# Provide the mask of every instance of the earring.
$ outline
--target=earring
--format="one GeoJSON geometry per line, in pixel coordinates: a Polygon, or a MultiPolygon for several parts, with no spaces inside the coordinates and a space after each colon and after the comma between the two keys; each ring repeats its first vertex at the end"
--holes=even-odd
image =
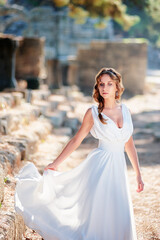
{"type": "Polygon", "coordinates": [[[118,91],[116,91],[115,96],[117,99],[118,95],[118,91]]]}

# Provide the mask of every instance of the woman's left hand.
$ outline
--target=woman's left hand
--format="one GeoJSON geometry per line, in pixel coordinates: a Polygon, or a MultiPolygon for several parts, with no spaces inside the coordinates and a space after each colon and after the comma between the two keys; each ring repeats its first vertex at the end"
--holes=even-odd
{"type": "Polygon", "coordinates": [[[137,178],[138,187],[136,191],[139,192],[143,191],[144,187],[144,183],[143,182],[140,175],[138,175],[137,178]]]}
{"type": "Polygon", "coordinates": [[[45,167],[44,171],[45,170],[50,169],[56,171],[57,171],[57,167],[55,163],[54,162],[49,164],[45,167]]]}

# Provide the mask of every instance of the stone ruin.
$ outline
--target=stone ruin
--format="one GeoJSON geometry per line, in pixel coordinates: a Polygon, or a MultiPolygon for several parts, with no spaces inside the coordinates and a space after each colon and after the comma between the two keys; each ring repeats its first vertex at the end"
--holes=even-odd
{"type": "Polygon", "coordinates": [[[25,80],[34,79],[41,79],[46,78],[45,66],[44,49],[44,44],[45,40],[42,38],[26,38],[0,34],[0,66],[1,64],[0,71],[0,91],[4,90],[6,88],[13,88],[17,87],[17,82],[15,82],[21,80],[25,80]]]}
{"type": "Polygon", "coordinates": [[[59,88],[63,85],[78,85],[82,91],[91,96],[93,89],[95,74],[103,67],[112,67],[118,70],[122,76],[125,89],[132,94],[143,94],[144,90],[145,80],[147,65],[147,43],[137,43],[129,42],[131,43],[102,41],[92,41],[89,47],[85,48],[81,46],[79,48],[77,57],[68,57],[68,61],[59,62],[58,60],[48,60],[45,65],[44,48],[45,38],[17,38],[1,35],[0,55],[1,67],[0,69],[1,73],[0,89],[16,87],[15,77],[18,80],[27,80],[29,85],[29,79],[35,80],[44,79],[49,86],[53,86],[53,88],[59,88]],[[57,65],[58,67],[58,72],[53,68],[57,65]]]}
{"type": "Polygon", "coordinates": [[[29,37],[45,37],[46,40],[45,45],[45,55],[46,59],[51,59],[58,58],[59,60],[63,59],[69,55],[76,55],[77,53],[78,44],[83,44],[88,45],[93,38],[100,39],[113,39],[113,29],[111,20],[108,23],[107,28],[103,29],[98,29],[94,28],[95,19],[88,19],[85,24],[75,24],[75,20],[69,17],[67,8],[62,10],[56,11],[53,7],[49,6],[45,6],[35,7],[31,9],[26,9],[25,7],[17,5],[7,5],[9,6],[0,7],[0,13],[1,19],[0,28],[3,33],[12,34],[20,36],[29,37]],[[10,15],[9,19],[1,18],[6,15],[10,15]],[[20,20],[24,24],[19,25],[20,20]]]}
{"type": "MultiPolygon", "coordinates": [[[[53,8],[49,7],[40,7],[34,8],[28,11],[22,7],[20,8],[16,6],[12,7],[5,7],[4,9],[0,8],[0,15],[11,14],[15,13],[18,19],[23,19],[27,25],[23,34],[24,35],[23,40],[19,38],[19,46],[15,57],[15,50],[13,50],[10,62],[12,63],[12,67],[10,67],[10,74],[15,87],[14,70],[14,64],[15,68],[16,79],[37,78],[43,78],[50,88],[61,88],[62,85],[78,85],[81,89],[83,91],[91,96],[94,80],[94,76],[101,67],[108,66],[116,68],[122,75],[125,88],[133,94],[143,93],[147,64],[147,47],[146,43],[136,43],[132,42],[128,43],[107,41],[106,39],[113,39],[113,30],[110,22],[107,29],[101,31],[93,29],[93,25],[90,21],[84,25],[75,25],[72,20],[67,15],[67,11],[63,11],[55,12],[53,8]],[[95,37],[103,40],[91,41],[95,37]],[[43,39],[42,36],[45,37],[45,43],[43,39]]],[[[6,26],[16,24],[16,17],[6,22],[6,26]]],[[[1,90],[5,88],[2,85],[1,90]]],[[[5,31],[5,26],[3,30],[5,31]]]]}
{"type": "MultiPolygon", "coordinates": [[[[52,88],[60,88],[62,84],[67,85],[74,82],[75,83],[77,78],[76,76],[77,62],[72,59],[76,59],[75,58],[79,44],[84,45],[89,45],[90,41],[94,38],[101,39],[113,39],[113,29],[111,20],[108,23],[108,27],[102,30],[94,28],[95,19],[88,19],[86,23],[82,25],[80,24],[75,24],[73,19],[68,16],[68,10],[56,11],[53,7],[49,6],[43,6],[31,8],[30,4],[25,4],[25,7],[18,5],[13,5],[7,5],[0,8],[0,28],[1,32],[9,34],[13,34],[18,36],[22,36],[26,38],[39,38],[44,37],[45,39],[44,50],[46,62],[46,66],[48,74],[47,83],[52,88]],[[68,77],[72,77],[71,81],[68,77]],[[73,79],[75,76],[75,80],[73,79]]],[[[16,67],[19,69],[19,63],[22,67],[21,61],[20,63],[18,59],[16,67]]],[[[19,3],[24,4],[23,0],[18,2],[19,3]]],[[[12,3],[16,3],[16,1],[8,1],[12,3]]],[[[16,74],[19,79],[19,76],[16,69],[16,74]]]]}

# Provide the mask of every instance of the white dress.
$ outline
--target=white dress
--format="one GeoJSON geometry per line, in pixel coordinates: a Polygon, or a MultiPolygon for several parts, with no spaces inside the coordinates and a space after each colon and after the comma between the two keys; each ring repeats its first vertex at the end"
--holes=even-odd
{"type": "Polygon", "coordinates": [[[36,231],[46,240],[137,240],[133,209],[128,180],[126,161],[123,147],[133,133],[133,126],[130,112],[126,105],[122,102],[123,128],[118,128],[116,124],[108,117],[102,113],[108,120],[106,125],[101,122],[98,117],[98,108],[94,103],[92,106],[92,112],[94,124],[90,132],[92,136],[99,140],[98,147],[93,149],[88,155],[85,160],[76,167],[68,171],[64,172],[53,171],[49,169],[41,175],[33,163],[26,164],[19,172],[16,176],[15,207],[16,212],[22,216],[26,225],[30,228],[36,231]]]}

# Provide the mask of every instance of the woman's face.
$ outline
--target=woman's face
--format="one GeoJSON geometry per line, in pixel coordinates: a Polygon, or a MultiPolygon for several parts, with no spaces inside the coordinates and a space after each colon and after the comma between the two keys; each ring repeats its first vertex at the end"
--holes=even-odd
{"type": "Polygon", "coordinates": [[[116,82],[110,78],[111,77],[107,74],[103,74],[100,80],[99,85],[99,91],[101,96],[105,99],[110,98],[114,98],[115,100],[115,93],[117,89],[116,84],[116,82]]]}

